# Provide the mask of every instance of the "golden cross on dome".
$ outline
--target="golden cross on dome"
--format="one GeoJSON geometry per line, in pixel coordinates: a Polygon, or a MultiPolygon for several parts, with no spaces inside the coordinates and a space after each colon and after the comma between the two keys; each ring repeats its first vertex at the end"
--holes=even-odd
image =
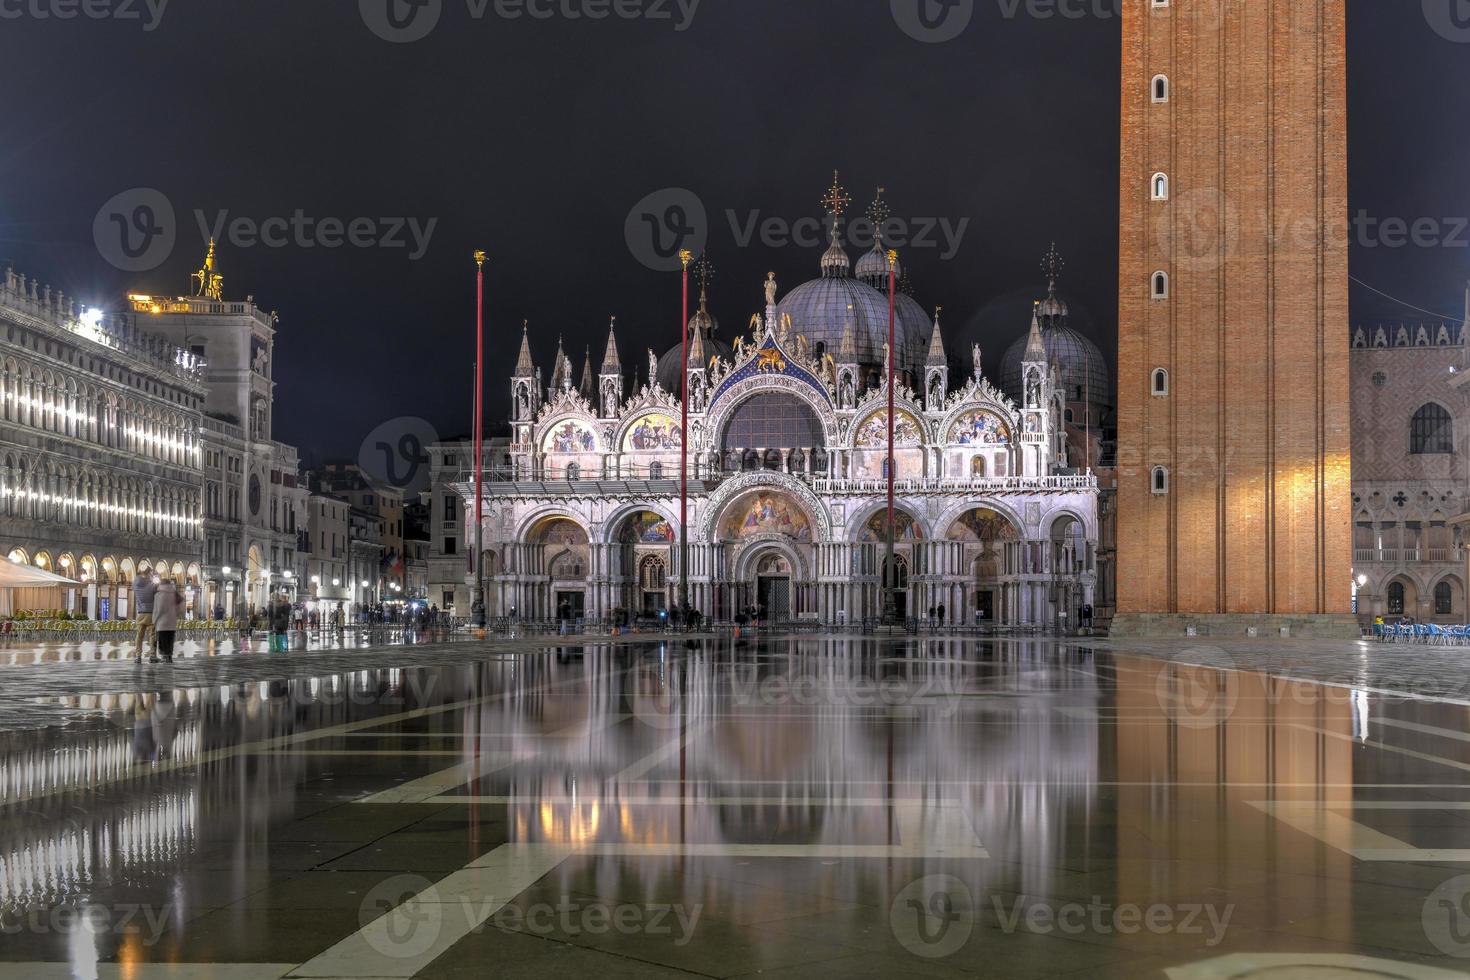
{"type": "Polygon", "coordinates": [[[1053,241],[1042,261],[1042,268],[1046,275],[1050,286],[1055,285],[1065,264],[1053,241]]]}
{"type": "Polygon", "coordinates": [[[714,277],[715,269],[709,260],[707,252],[703,254],[695,265],[694,271],[699,281],[702,291],[714,277]]]}
{"type": "Polygon", "coordinates": [[[887,189],[879,185],[876,190],[876,196],[867,211],[867,217],[875,229],[875,234],[881,235],[882,226],[890,216],[891,212],[883,196],[887,189]]]}
{"type": "Polygon", "coordinates": [[[851,203],[851,198],[840,183],[839,171],[834,170],[832,184],[823,197],[821,202],[827,214],[835,218],[841,218],[843,214],[851,203]]]}

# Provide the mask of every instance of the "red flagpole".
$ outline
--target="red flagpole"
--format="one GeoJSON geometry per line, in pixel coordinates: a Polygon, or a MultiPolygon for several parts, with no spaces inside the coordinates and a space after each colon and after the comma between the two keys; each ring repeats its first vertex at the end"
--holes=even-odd
{"type": "Polygon", "coordinates": [[[888,335],[887,398],[887,567],[885,571],[885,613],[890,610],[893,617],[897,614],[895,588],[897,580],[894,553],[895,531],[895,489],[894,484],[896,465],[894,449],[895,416],[896,308],[896,251],[889,250],[887,254],[889,269],[889,312],[888,335]]]}
{"type": "Polygon", "coordinates": [[[684,621],[688,622],[689,588],[688,582],[687,503],[688,388],[689,265],[693,254],[687,250],[681,250],[680,257],[682,269],[681,366],[681,402],[680,487],[681,499],[680,522],[680,606],[684,621]]]}
{"type": "Polygon", "coordinates": [[[475,493],[475,550],[472,562],[476,578],[476,593],[472,603],[472,617],[476,626],[483,626],[485,621],[484,601],[482,504],[483,500],[483,384],[484,350],[483,318],[484,302],[484,281],[483,266],[487,256],[482,250],[475,250],[474,257],[477,267],[476,376],[475,381],[473,437],[474,441],[475,493]]]}

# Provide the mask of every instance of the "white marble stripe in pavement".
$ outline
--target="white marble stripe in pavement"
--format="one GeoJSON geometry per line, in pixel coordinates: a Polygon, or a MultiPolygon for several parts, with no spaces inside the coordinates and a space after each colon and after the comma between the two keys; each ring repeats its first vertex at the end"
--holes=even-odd
{"type": "Polygon", "coordinates": [[[453,873],[287,974],[294,978],[411,978],[473,931],[483,926],[493,915],[576,851],[572,847],[510,844],[500,846],[459,871],[453,873]]]}
{"type": "Polygon", "coordinates": [[[147,963],[98,963],[91,967],[57,962],[0,962],[0,980],[130,980],[277,980],[287,975],[293,968],[291,964],[147,963]]]}

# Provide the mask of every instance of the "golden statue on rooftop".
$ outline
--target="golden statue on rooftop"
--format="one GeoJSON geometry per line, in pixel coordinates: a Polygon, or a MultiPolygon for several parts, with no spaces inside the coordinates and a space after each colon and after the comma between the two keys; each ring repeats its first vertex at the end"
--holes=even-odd
{"type": "Polygon", "coordinates": [[[218,301],[222,300],[222,291],[223,277],[215,272],[215,240],[211,238],[208,244],[208,250],[202,268],[191,275],[194,286],[194,296],[199,297],[205,297],[218,301]]]}

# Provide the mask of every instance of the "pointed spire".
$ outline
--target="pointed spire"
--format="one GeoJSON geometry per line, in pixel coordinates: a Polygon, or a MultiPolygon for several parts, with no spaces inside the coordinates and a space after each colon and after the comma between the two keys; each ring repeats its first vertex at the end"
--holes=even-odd
{"type": "Polygon", "coordinates": [[[941,307],[936,307],[931,341],[925,366],[940,367],[947,365],[945,349],[943,343],[939,315],[942,309],[941,307]]]}
{"type": "Polygon", "coordinates": [[[1027,362],[1040,362],[1045,363],[1047,359],[1047,353],[1041,330],[1039,315],[1034,305],[1027,346],[1023,360],[1027,362]]]}
{"type": "Polygon", "coordinates": [[[523,322],[523,336],[515,372],[517,377],[529,377],[534,374],[535,370],[530,351],[528,335],[528,320],[523,322]]]}
{"type": "Polygon", "coordinates": [[[705,364],[705,350],[703,341],[704,329],[693,329],[690,334],[688,366],[692,368],[702,368],[705,364]]]}
{"type": "Polygon", "coordinates": [[[579,390],[585,399],[590,403],[594,402],[596,389],[591,366],[590,345],[584,348],[584,365],[579,390]]]}
{"type": "Polygon", "coordinates": [[[621,367],[618,352],[615,332],[616,326],[616,316],[612,316],[610,323],[607,344],[604,358],[602,363],[601,374],[605,376],[621,374],[621,367]]]}

